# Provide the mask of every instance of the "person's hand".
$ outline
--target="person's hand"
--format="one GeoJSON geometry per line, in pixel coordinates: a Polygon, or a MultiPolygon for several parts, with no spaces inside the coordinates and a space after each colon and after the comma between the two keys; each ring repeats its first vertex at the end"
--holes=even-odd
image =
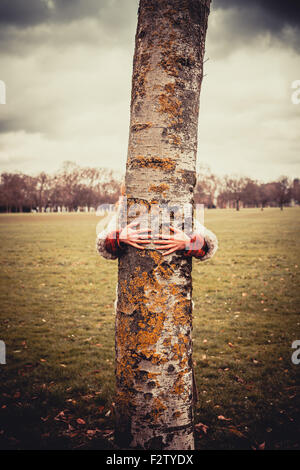
{"type": "Polygon", "coordinates": [[[172,235],[166,235],[162,234],[159,238],[159,240],[155,240],[154,243],[157,249],[162,250],[166,249],[167,251],[163,253],[165,256],[170,254],[178,250],[185,249],[186,245],[190,242],[190,239],[183,231],[173,227],[170,227],[170,230],[175,233],[172,235]]]}
{"type": "Polygon", "coordinates": [[[127,244],[139,249],[145,249],[143,245],[150,243],[151,239],[150,233],[151,231],[147,229],[140,229],[138,230],[134,229],[141,221],[133,221],[121,230],[119,236],[119,241],[123,243],[127,244]]]}

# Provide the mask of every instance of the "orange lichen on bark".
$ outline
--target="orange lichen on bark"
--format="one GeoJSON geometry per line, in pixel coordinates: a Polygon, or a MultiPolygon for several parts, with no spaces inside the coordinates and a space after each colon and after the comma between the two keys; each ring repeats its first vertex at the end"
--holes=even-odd
{"type": "Polygon", "coordinates": [[[176,380],[172,389],[172,393],[176,394],[177,395],[181,395],[184,391],[184,383],[183,378],[184,372],[182,371],[180,371],[178,375],[176,380]]]}
{"type": "Polygon", "coordinates": [[[186,349],[184,345],[185,344],[175,343],[172,347],[173,357],[172,355],[172,360],[181,360],[182,357],[186,349]]]}
{"type": "Polygon", "coordinates": [[[159,283],[153,276],[149,276],[148,272],[143,272],[137,267],[130,281],[121,285],[122,293],[125,302],[133,303],[141,318],[138,324],[140,328],[137,332],[131,330],[130,320],[124,321],[119,327],[119,343],[126,345],[122,353],[127,359],[134,356],[133,351],[155,364],[160,364],[169,360],[155,350],[155,346],[160,338],[164,325],[166,313],[164,308],[167,301],[167,297],[159,283]],[[155,292],[156,294],[154,299],[149,298],[149,291],[155,292]]]}
{"type": "MultiPolygon", "coordinates": [[[[170,31],[169,38],[164,41],[160,45],[161,51],[161,55],[160,66],[164,69],[166,73],[174,77],[178,77],[179,73],[178,69],[177,56],[176,51],[174,51],[174,46],[178,47],[177,46],[177,42],[175,41],[176,35],[174,31],[170,31]]],[[[169,27],[172,27],[171,22],[169,27]]]]}
{"type": "Polygon", "coordinates": [[[175,135],[176,134],[171,134],[169,137],[169,143],[173,144],[177,146],[179,146],[181,143],[181,139],[180,137],[175,135]]]}
{"type": "Polygon", "coordinates": [[[172,338],[170,337],[168,337],[164,339],[163,344],[165,347],[169,349],[171,345],[172,341],[172,338]]]}
{"type": "MultiPolygon", "coordinates": [[[[170,75],[176,77],[179,75],[177,63],[177,57],[176,53],[172,53],[166,50],[162,52],[162,57],[160,63],[161,67],[170,75]]],[[[169,43],[170,47],[169,45],[170,48],[172,44],[172,41],[166,41],[164,44],[165,49],[167,49],[169,43]]]]}
{"type": "Polygon", "coordinates": [[[182,296],[180,297],[179,297],[174,306],[172,311],[173,313],[173,320],[174,324],[179,325],[185,325],[191,321],[191,301],[182,296]]]}
{"type": "Polygon", "coordinates": [[[161,265],[160,265],[155,269],[155,273],[157,273],[161,278],[166,280],[170,278],[172,276],[173,272],[173,270],[169,267],[165,267],[161,265]]]}
{"type": "Polygon", "coordinates": [[[176,162],[170,158],[163,158],[156,156],[147,157],[140,155],[135,156],[137,157],[132,157],[130,161],[130,165],[134,168],[150,168],[164,170],[169,171],[174,170],[176,166],[176,162]]]}
{"type": "MultiPolygon", "coordinates": [[[[171,97],[170,95],[162,93],[163,94],[160,94],[158,99],[159,99],[160,106],[159,111],[161,113],[167,113],[172,122],[177,123],[178,117],[182,115],[182,111],[181,107],[182,103],[179,99],[175,97],[171,97]]],[[[182,118],[179,122],[183,122],[182,118]]]]}
{"type": "Polygon", "coordinates": [[[164,258],[163,254],[157,251],[151,250],[149,253],[150,257],[155,261],[155,263],[159,265],[163,260],[164,262],[164,258]]]}
{"type": "Polygon", "coordinates": [[[148,379],[153,379],[157,378],[160,374],[155,372],[149,372],[147,373],[148,379]]]}
{"type": "Polygon", "coordinates": [[[178,337],[180,343],[185,343],[186,345],[189,341],[187,337],[188,336],[182,335],[184,334],[179,334],[178,337]]]}
{"type": "Polygon", "coordinates": [[[151,191],[163,194],[164,193],[169,189],[169,185],[165,183],[162,183],[158,185],[150,185],[149,187],[149,191],[151,191]]]}
{"type": "Polygon", "coordinates": [[[175,95],[176,82],[168,82],[164,87],[165,93],[161,93],[158,98],[160,106],[159,111],[161,113],[165,113],[168,115],[170,122],[170,126],[175,126],[183,123],[182,114],[183,114],[182,103],[175,95]]]}
{"type": "Polygon", "coordinates": [[[180,367],[184,367],[186,366],[188,362],[187,355],[188,346],[186,337],[186,341],[184,335],[180,334],[178,336],[179,342],[178,342],[174,344],[173,345],[171,349],[173,355],[172,356],[172,361],[177,360],[179,361],[179,365],[180,367]]]}
{"type": "Polygon", "coordinates": [[[170,82],[168,83],[164,86],[164,87],[167,93],[171,95],[174,95],[175,91],[176,83],[174,82],[170,82]]]}
{"type": "MultiPolygon", "coordinates": [[[[181,291],[180,287],[176,284],[172,284],[171,286],[170,284],[170,291],[172,295],[172,296],[176,297],[181,291]]],[[[173,269],[174,269],[172,265],[171,265],[173,269]]]]}

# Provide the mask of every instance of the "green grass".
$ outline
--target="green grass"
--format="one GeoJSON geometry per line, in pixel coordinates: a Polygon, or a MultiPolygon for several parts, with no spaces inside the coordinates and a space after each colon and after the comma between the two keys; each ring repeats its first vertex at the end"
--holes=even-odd
{"type": "MultiPolygon", "coordinates": [[[[95,254],[95,229],[98,219],[86,214],[62,215],[0,215],[1,247],[1,268],[0,295],[1,314],[0,337],[7,346],[7,365],[0,365],[0,440],[2,448],[107,448],[106,438],[113,426],[114,362],[114,307],[117,263],[105,260],[95,254]]],[[[256,447],[264,442],[267,449],[299,448],[299,377],[300,367],[291,363],[291,343],[300,337],[299,251],[300,207],[282,210],[276,209],[256,210],[212,210],[206,212],[205,224],[219,236],[219,249],[214,259],[206,263],[194,261],[194,357],[199,396],[195,412],[195,421],[208,427],[205,434],[201,425],[196,427],[197,447],[203,449],[235,449],[256,447]]]]}

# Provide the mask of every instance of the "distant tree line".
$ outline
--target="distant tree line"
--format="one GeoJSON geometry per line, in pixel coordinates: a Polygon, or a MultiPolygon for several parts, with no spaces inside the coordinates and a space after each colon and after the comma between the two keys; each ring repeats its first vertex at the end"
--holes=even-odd
{"type": "MultiPolygon", "coordinates": [[[[99,205],[107,203],[112,204],[116,202],[120,193],[121,178],[112,171],[102,168],[81,167],[72,162],[65,162],[60,170],[52,175],[42,172],[35,176],[18,173],[2,172],[0,182],[0,212],[86,211],[96,210],[99,205]]],[[[195,203],[202,204],[209,208],[224,208],[233,207],[238,210],[242,207],[259,207],[263,208],[269,206],[282,208],[287,205],[300,204],[300,181],[296,178],[292,181],[284,175],[274,182],[264,183],[245,177],[226,176],[222,178],[216,176],[206,167],[202,167],[198,173],[195,191],[195,203]]]]}
{"type": "Polygon", "coordinates": [[[282,210],[284,206],[300,204],[300,182],[298,178],[292,180],[285,176],[282,176],[275,181],[266,183],[246,177],[225,176],[220,179],[210,172],[209,168],[202,168],[198,175],[195,191],[195,202],[204,204],[207,208],[212,208],[216,207],[221,208],[234,208],[238,210],[242,207],[259,207],[262,209],[266,207],[280,207],[282,210]]]}
{"type": "Polygon", "coordinates": [[[1,174],[0,193],[0,211],[4,212],[57,211],[63,210],[68,211],[89,210],[92,208],[96,208],[103,203],[115,203],[118,198],[121,184],[120,179],[115,176],[113,171],[101,168],[80,167],[72,162],[65,162],[60,170],[53,175],[42,172],[35,176],[31,176],[20,173],[11,173],[5,172],[1,174]]]}

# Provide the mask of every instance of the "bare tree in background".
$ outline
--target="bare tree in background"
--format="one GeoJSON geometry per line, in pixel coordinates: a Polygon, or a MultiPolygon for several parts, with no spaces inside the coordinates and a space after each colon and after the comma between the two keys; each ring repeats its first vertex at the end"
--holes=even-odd
{"type": "MultiPolygon", "coordinates": [[[[127,251],[119,260],[118,300],[116,322],[116,365],[117,387],[116,414],[116,442],[122,447],[149,449],[194,449],[192,386],[192,283],[191,279],[192,261],[177,252],[166,257],[153,249],[142,251],[129,246],[127,251]]],[[[149,209],[159,203],[180,206],[192,202],[195,180],[199,102],[200,89],[203,75],[203,60],[210,0],[140,0],[133,69],[130,128],[126,180],[128,208],[137,203],[149,209]]]]}
{"type": "Polygon", "coordinates": [[[284,205],[290,202],[291,198],[291,182],[290,182],[288,177],[284,176],[283,176],[279,178],[277,182],[273,183],[274,185],[275,200],[276,200],[281,210],[283,210],[284,205]]]}
{"type": "Polygon", "coordinates": [[[218,178],[213,174],[208,166],[200,165],[200,170],[197,174],[197,181],[196,186],[194,192],[194,197],[195,203],[199,204],[203,204],[209,208],[216,207],[216,199],[218,188],[220,184],[219,178],[218,178]]]}
{"type": "Polygon", "coordinates": [[[240,208],[240,204],[242,193],[246,183],[244,178],[240,177],[241,178],[235,177],[230,177],[226,176],[224,179],[225,185],[225,189],[224,191],[227,195],[228,200],[234,201],[236,209],[238,212],[240,208]]]}

